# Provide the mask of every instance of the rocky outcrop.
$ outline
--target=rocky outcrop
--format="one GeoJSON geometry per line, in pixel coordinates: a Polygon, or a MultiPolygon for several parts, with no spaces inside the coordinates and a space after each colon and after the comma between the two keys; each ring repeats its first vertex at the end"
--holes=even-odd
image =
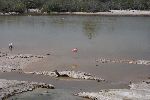
{"type": "Polygon", "coordinates": [[[53,77],[68,77],[76,79],[80,79],[91,80],[97,80],[98,82],[102,81],[106,81],[104,79],[96,77],[88,73],[77,71],[78,72],[72,71],[59,71],[59,72],[55,70],[55,71],[52,72],[50,71],[34,72],[26,72],[24,73],[30,74],[34,74],[47,75],[53,77]]]}
{"type": "Polygon", "coordinates": [[[81,92],[77,94],[74,94],[81,97],[88,98],[95,100],[149,100],[150,98],[150,81],[144,81],[140,83],[133,83],[129,85],[130,87],[130,89],[116,89],[102,90],[99,92],[81,92]]]}
{"type": "Polygon", "coordinates": [[[10,80],[0,79],[0,100],[3,100],[7,98],[16,94],[22,93],[24,92],[31,91],[37,88],[41,88],[54,89],[54,86],[50,84],[41,83],[33,82],[24,81],[10,80]]]}
{"type": "Polygon", "coordinates": [[[40,55],[25,54],[11,54],[3,52],[0,52],[0,71],[5,72],[17,71],[21,71],[24,67],[33,62],[36,62],[45,57],[40,55]]]}

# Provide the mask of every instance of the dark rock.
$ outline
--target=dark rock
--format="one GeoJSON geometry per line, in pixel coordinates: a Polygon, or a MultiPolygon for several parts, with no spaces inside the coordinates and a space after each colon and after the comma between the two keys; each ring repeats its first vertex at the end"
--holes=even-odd
{"type": "Polygon", "coordinates": [[[62,76],[57,72],[59,71],[55,70],[54,71],[58,77],[62,76]]]}
{"type": "Polygon", "coordinates": [[[102,80],[97,80],[97,82],[100,82],[102,80]]]}
{"type": "Polygon", "coordinates": [[[49,53],[45,55],[51,55],[49,53]]]}
{"type": "Polygon", "coordinates": [[[42,56],[38,56],[40,57],[36,57],[39,58],[44,58],[42,56]]]}
{"type": "Polygon", "coordinates": [[[69,76],[65,74],[63,75],[59,75],[62,77],[69,77],[69,76]]]}
{"type": "Polygon", "coordinates": [[[150,84],[150,82],[145,82],[148,84],[150,84]]]}

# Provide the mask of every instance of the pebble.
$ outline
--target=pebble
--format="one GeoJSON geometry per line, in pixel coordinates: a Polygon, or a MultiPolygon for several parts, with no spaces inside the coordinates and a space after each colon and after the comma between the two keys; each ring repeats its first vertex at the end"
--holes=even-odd
{"type": "Polygon", "coordinates": [[[46,55],[50,55],[48,52],[46,55]]]}

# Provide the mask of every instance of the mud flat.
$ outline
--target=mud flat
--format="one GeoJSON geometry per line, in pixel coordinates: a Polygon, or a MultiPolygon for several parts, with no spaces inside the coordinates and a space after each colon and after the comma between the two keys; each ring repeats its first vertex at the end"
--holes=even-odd
{"type": "Polygon", "coordinates": [[[132,64],[145,65],[150,66],[150,60],[137,60],[133,59],[135,60],[123,59],[118,59],[104,58],[100,58],[96,60],[96,62],[101,63],[117,63],[128,64],[132,64]]]}
{"type": "Polygon", "coordinates": [[[0,52],[0,71],[5,72],[18,71],[22,71],[22,69],[26,66],[31,63],[36,62],[42,59],[43,58],[45,57],[40,55],[25,54],[11,54],[7,52],[0,52]]]}
{"type": "Polygon", "coordinates": [[[77,79],[93,80],[97,80],[98,82],[102,81],[106,81],[104,79],[100,78],[94,76],[89,73],[82,72],[78,71],[77,72],[75,71],[61,71],[59,72],[55,70],[54,72],[47,71],[37,72],[24,72],[27,74],[34,74],[43,75],[47,75],[53,77],[67,77],[77,79]]]}
{"type": "MultiPolygon", "coordinates": [[[[38,69],[37,66],[42,66],[43,70],[47,70],[43,67],[43,63],[39,65],[37,62],[42,61],[43,61],[45,56],[28,54],[11,54],[7,52],[0,52],[0,78],[3,80],[0,80],[0,85],[1,87],[0,92],[1,99],[5,99],[16,94],[19,94],[25,92],[31,91],[37,88],[55,88],[53,87],[52,87],[51,83],[55,85],[57,89],[62,89],[69,90],[73,93],[71,94],[77,93],[79,94],[74,94],[81,97],[85,97],[91,99],[106,100],[106,99],[110,100],[135,99],[145,99],[149,98],[150,94],[149,87],[150,81],[146,81],[139,83],[133,83],[129,85],[129,81],[125,81],[126,83],[123,82],[119,80],[119,81],[114,82],[113,78],[112,81],[108,80],[107,77],[102,76],[98,73],[103,73],[108,70],[101,70],[98,68],[106,68],[102,66],[97,67],[97,66],[83,68],[83,70],[81,67],[77,69],[72,71],[73,70],[60,71],[63,69],[55,67],[52,69],[58,69],[58,72],[57,70],[53,71],[43,71],[38,69]],[[37,72],[36,70],[32,70],[31,72],[25,72],[24,68],[28,67],[28,65],[32,63],[34,62],[35,66],[29,66],[29,70],[32,67],[37,67],[37,72]],[[130,89],[126,86],[130,85],[130,89]],[[91,80],[97,80],[95,81],[89,81],[91,80]],[[94,73],[96,76],[92,75],[94,73]],[[36,82],[31,82],[34,80],[36,82]],[[83,92],[85,91],[90,91],[88,92],[83,92]],[[72,80],[72,79],[76,79],[77,80],[72,80]],[[105,79],[107,80],[109,81],[105,81],[105,79]],[[10,80],[14,80],[12,81],[8,81],[10,80]],[[88,72],[90,73],[85,73],[88,72]],[[95,73],[98,72],[97,74],[95,73]],[[19,80],[21,81],[16,81],[19,80]],[[105,82],[100,82],[103,81],[105,82]]],[[[145,67],[149,67],[144,65],[149,65],[149,61],[143,60],[133,60],[111,59],[107,59],[103,58],[105,59],[100,59],[95,61],[97,62],[92,64],[107,63],[113,63],[126,64],[129,66],[131,66],[127,64],[135,64],[142,65],[145,67]]],[[[114,70],[110,64],[111,68],[110,73],[116,72],[117,68],[114,68],[114,70]]],[[[51,63],[53,61],[47,60],[51,63]]],[[[116,75],[120,75],[120,72],[119,74],[116,75]]],[[[120,68],[120,66],[117,67],[120,68]]],[[[105,75],[108,76],[108,74],[105,75]]]]}
{"type": "Polygon", "coordinates": [[[17,94],[25,92],[31,91],[37,88],[41,88],[54,89],[54,86],[50,84],[41,83],[33,82],[24,81],[10,80],[0,79],[0,100],[3,100],[9,98],[9,97],[14,95],[17,94]]]}
{"type": "Polygon", "coordinates": [[[102,90],[99,92],[81,92],[77,94],[74,94],[81,97],[88,98],[95,100],[95,99],[98,100],[131,100],[129,99],[134,100],[149,100],[150,96],[150,80],[146,80],[148,81],[145,81],[137,83],[133,83],[129,85],[130,89],[114,89],[102,90]]]}

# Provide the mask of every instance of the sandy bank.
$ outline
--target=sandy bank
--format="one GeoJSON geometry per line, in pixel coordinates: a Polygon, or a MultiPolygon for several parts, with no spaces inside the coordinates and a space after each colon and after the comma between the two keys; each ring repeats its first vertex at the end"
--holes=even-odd
{"type": "Polygon", "coordinates": [[[76,95],[86,98],[94,99],[95,100],[95,99],[98,100],[149,100],[150,96],[150,81],[148,80],[149,81],[145,81],[138,83],[132,83],[130,86],[129,84],[130,88],[131,89],[116,89],[102,90],[99,92],[81,92],[77,94],[76,95]]]}

